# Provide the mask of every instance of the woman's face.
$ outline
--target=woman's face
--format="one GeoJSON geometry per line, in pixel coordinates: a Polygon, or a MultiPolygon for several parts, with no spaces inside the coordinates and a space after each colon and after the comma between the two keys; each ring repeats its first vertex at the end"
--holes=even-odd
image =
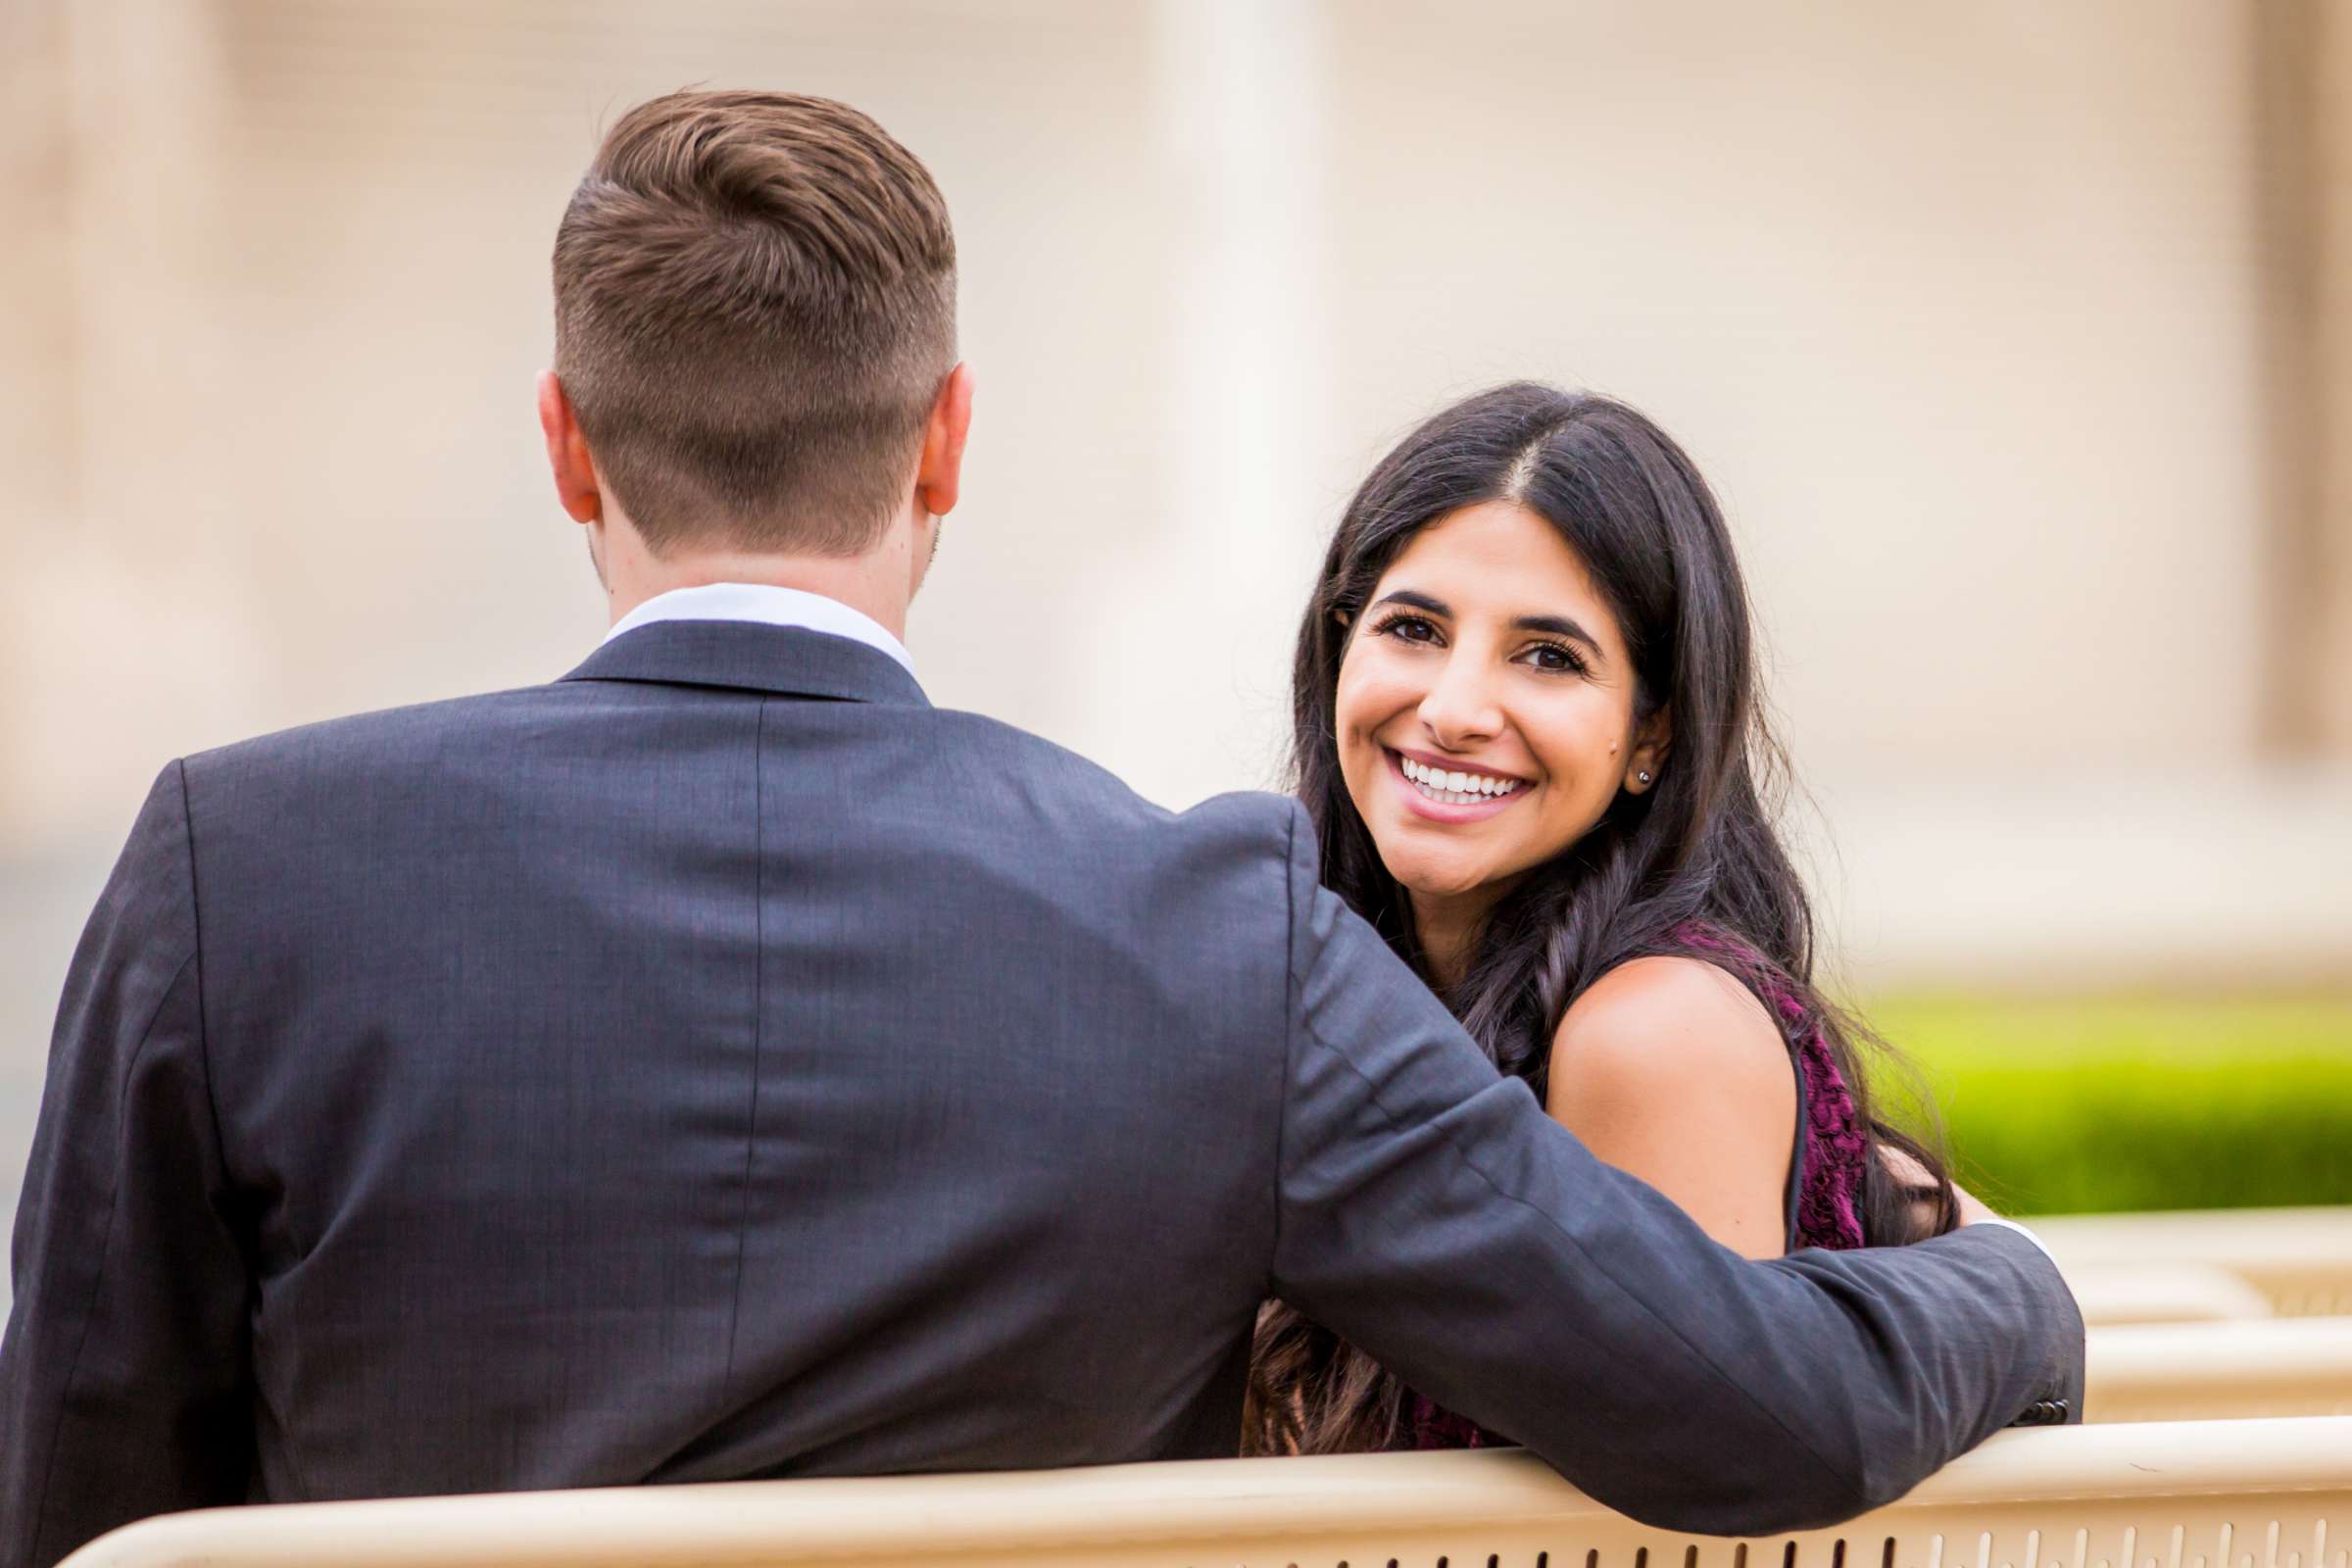
{"type": "Polygon", "coordinates": [[[1589,832],[1620,790],[1642,791],[1654,780],[1665,741],[1663,716],[1635,734],[1635,679],[1618,624],[1578,557],[1544,518],[1519,505],[1498,500],[1451,513],[1418,531],[1390,565],[1351,627],[1335,694],[1337,743],[1345,782],[1391,874],[1413,893],[1438,899],[1477,893],[1493,896],[1589,832]]]}

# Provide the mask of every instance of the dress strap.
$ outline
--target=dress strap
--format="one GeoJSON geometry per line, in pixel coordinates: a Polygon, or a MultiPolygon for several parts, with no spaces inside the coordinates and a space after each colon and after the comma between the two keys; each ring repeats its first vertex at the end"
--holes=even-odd
{"type": "Polygon", "coordinates": [[[1868,1147],[1856,1101],[1839,1070],[1820,1021],[1791,988],[1778,981],[1775,970],[1743,943],[1695,919],[1676,927],[1670,939],[1735,976],[1759,1000],[1779,1027],[1788,1050],[1797,1089],[1797,1121],[1785,1199],[1788,1247],[1853,1250],[1866,1245],[1858,1213],[1868,1147]]]}

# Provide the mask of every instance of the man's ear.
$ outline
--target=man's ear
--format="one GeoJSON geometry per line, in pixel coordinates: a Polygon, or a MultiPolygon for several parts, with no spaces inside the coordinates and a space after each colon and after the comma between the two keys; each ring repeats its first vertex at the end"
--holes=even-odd
{"type": "Polygon", "coordinates": [[[968,362],[958,363],[947,377],[927,418],[915,484],[918,507],[936,516],[952,512],[959,497],[961,465],[972,413],[974,373],[968,362]]]}
{"type": "Polygon", "coordinates": [[[587,524],[601,519],[604,509],[601,483],[586,438],[567,396],[555,370],[541,370],[536,385],[538,415],[546,441],[549,463],[561,505],[575,521],[587,524]]]}
{"type": "Polygon", "coordinates": [[[1670,707],[1662,707],[1637,726],[1623,780],[1623,788],[1632,794],[1644,793],[1655,785],[1670,755],[1673,725],[1670,707]]]}

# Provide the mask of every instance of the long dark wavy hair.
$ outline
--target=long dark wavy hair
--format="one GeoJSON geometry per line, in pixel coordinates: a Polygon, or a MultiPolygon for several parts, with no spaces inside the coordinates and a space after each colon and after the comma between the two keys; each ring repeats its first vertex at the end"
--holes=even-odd
{"type": "MultiPolygon", "coordinates": [[[[1520,381],[1468,398],[1427,419],[1384,458],[1352,498],[1333,538],[1299,630],[1294,664],[1293,784],[1320,834],[1322,879],[1429,980],[1405,892],[1388,871],[1343,779],[1334,722],[1341,662],[1362,611],[1386,568],[1417,531],[1471,505],[1507,499],[1545,518],[1579,558],[1619,622],[1636,675],[1636,723],[1666,710],[1672,739],[1656,784],[1644,794],[1621,792],[1591,831],[1522,879],[1494,908],[1457,982],[1440,994],[1497,1067],[1544,1092],[1553,1037],[1572,1003],[1607,971],[1637,956],[1683,954],[1733,969],[1758,995],[1787,994],[1804,1004],[1798,1021],[1765,1004],[1785,1033],[1818,1028],[1854,1098],[1868,1147],[1857,1209],[1866,1242],[1895,1244],[1951,1229],[1957,1205],[1943,1162],[1925,1143],[1876,1118],[1859,1054],[1878,1042],[1814,988],[1814,922],[1807,895],[1773,823],[1788,768],[1764,719],[1744,583],[1717,503],[1685,452],[1645,416],[1606,397],[1520,381]],[[1928,1188],[1895,1178],[1880,1158],[1882,1144],[1901,1149],[1927,1172],[1928,1188]]],[[[1398,1431],[1405,1390],[1376,1362],[1287,1305],[1271,1302],[1259,1317],[1246,1410],[1246,1452],[1347,1452],[1390,1446],[1398,1431]]]]}

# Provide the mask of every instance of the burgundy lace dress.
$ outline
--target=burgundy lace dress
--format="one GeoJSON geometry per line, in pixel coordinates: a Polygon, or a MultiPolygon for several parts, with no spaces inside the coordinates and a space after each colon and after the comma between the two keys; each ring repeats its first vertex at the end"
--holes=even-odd
{"type": "MultiPolygon", "coordinates": [[[[1686,947],[1724,955],[1724,967],[1750,987],[1780,1017],[1790,1046],[1797,1090],[1797,1129],[1785,1202],[1789,1249],[1853,1250],[1865,1245],[1857,1207],[1867,1151],[1855,1102],[1816,1020],[1811,1019],[1800,1000],[1778,985],[1762,984],[1740,964],[1739,945],[1703,928],[1684,927],[1675,934],[1686,947]]],[[[1409,1449],[1504,1446],[1510,1442],[1408,1390],[1396,1448],[1409,1449]]]]}

